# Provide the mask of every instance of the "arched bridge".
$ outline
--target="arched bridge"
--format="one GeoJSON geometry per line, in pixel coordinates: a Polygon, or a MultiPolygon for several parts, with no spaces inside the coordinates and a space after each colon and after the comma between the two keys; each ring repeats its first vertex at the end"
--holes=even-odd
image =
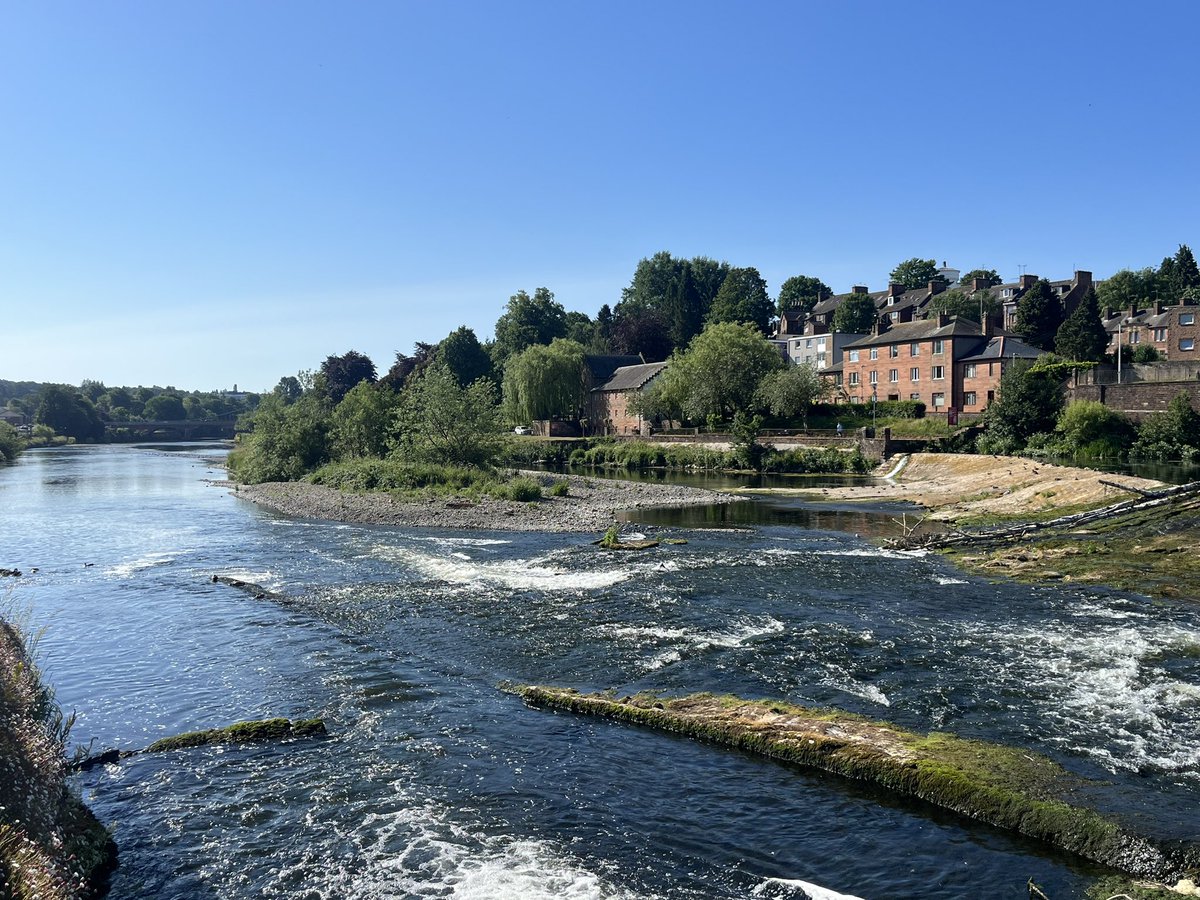
{"type": "Polygon", "coordinates": [[[153,440],[163,441],[228,440],[234,437],[235,419],[161,421],[110,422],[105,424],[106,438],[110,441],[153,440]]]}

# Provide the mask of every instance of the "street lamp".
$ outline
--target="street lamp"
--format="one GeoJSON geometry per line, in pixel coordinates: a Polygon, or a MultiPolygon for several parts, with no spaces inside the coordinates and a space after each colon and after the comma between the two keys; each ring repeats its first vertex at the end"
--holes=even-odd
{"type": "Polygon", "coordinates": [[[876,422],[877,387],[873,386],[871,400],[872,398],[872,434],[874,437],[876,422]]]}
{"type": "Polygon", "coordinates": [[[1122,384],[1122,326],[1125,320],[1124,317],[1118,319],[1116,354],[1117,358],[1117,383],[1122,384]]]}

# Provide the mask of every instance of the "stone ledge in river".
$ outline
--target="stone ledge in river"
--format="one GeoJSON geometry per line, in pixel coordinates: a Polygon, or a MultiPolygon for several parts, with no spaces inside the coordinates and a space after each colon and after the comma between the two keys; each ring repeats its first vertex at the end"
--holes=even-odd
{"type": "Polygon", "coordinates": [[[254,743],[283,740],[305,737],[322,737],[328,734],[322,719],[318,718],[294,721],[283,718],[241,722],[222,728],[191,732],[155,741],[146,748],[144,752],[160,752],[216,744],[239,743],[254,743]]]}
{"type": "Polygon", "coordinates": [[[268,590],[260,585],[230,576],[218,575],[213,574],[209,582],[223,584],[243,591],[258,599],[279,598],[280,594],[268,590]]]}
{"type": "Polygon", "coordinates": [[[519,686],[508,688],[532,706],[595,715],[670,731],[886,787],[900,795],[917,798],[983,822],[1023,834],[1140,877],[1175,878],[1200,869],[1200,846],[1190,842],[1157,842],[1128,831],[1093,810],[1072,804],[1069,799],[1076,788],[1093,784],[1066,772],[1050,759],[1016,748],[976,741],[936,732],[924,735],[841,711],[810,709],[782,702],[756,701],[702,694],[674,699],[646,694],[621,698],[551,687],[519,686]]]}

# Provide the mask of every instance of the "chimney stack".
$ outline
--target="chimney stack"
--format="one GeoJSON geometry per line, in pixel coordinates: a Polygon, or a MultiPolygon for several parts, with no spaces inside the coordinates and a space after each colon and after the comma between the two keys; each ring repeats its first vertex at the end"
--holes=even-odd
{"type": "Polygon", "coordinates": [[[1038,280],[1038,276],[1031,274],[1021,274],[1019,281],[1019,287],[1022,292],[1033,287],[1038,280]]]}
{"type": "Polygon", "coordinates": [[[851,293],[854,294],[865,294],[869,293],[869,288],[864,285],[853,285],[851,293]]]}
{"type": "Polygon", "coordinates": [[[931,297],[945,290],[947,285],[945,281],[939,280],[933,280],[928,282],[928,291],[931,297]]]}
{"type": "Polygon", "coordinates": [[[904,285],[896,282],[890,282],[888,288],[888,297],[895,298],[905,293],[906,289],[904,285]]]}
{"type": "Polygon", "coordinates": [[[939,328],[949,325],[951,321],[951,315],[945,312],[939,312],[937,316],[937,324],[939,328]]]}
{"type": "Polygon", "coordinates": [[[971,289],[973,293],[978,291],[985,290],[990,286],[988,279],[980,277],[974,277],[972,281],[971,289]]]}

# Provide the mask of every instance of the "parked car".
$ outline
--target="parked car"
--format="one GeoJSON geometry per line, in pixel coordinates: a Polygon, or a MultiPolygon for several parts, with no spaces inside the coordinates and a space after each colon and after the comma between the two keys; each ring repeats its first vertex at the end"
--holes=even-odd
{"type": "Polygon", "coordinates": [[[531,427],[523,425],[519,425],[514,428],[514,433],[518,435],[531,435],[532,431],[531,427]]]}

